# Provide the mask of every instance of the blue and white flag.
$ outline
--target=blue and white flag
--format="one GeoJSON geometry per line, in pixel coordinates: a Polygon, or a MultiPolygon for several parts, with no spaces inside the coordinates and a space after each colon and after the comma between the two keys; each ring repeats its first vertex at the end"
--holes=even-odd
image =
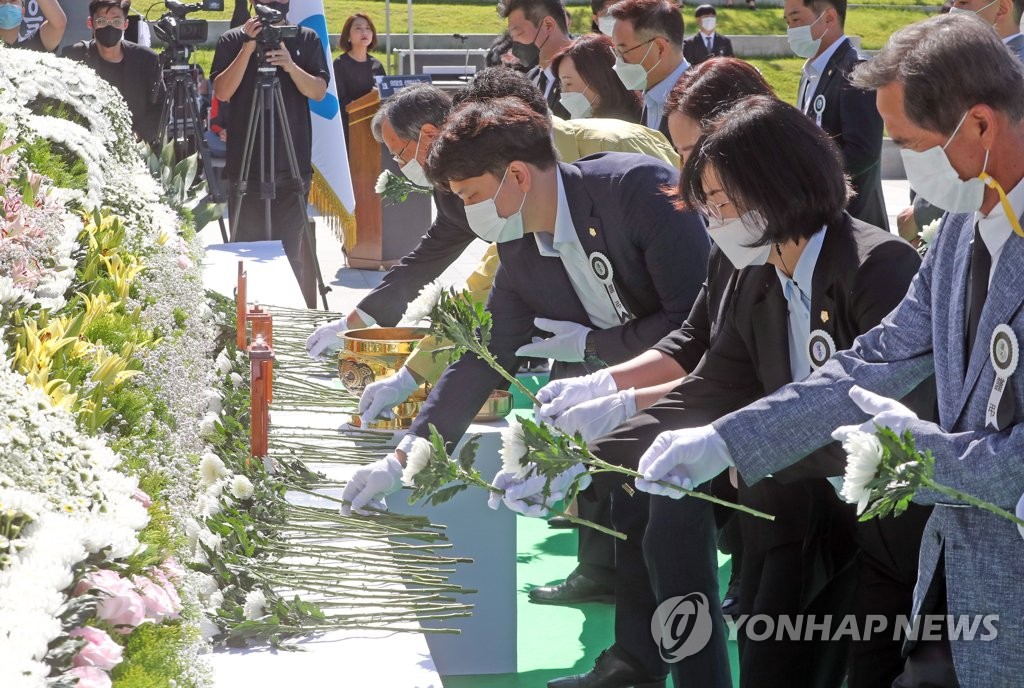
{"type": "MultiPolygon", "coordinates": [[[[336,85],[332,77],[325,96],[320,102],[310,100],[312,127],[312,164],[314,170],[310,201],[337,229],[343,229],[346,249],[352,247],[355,237],[355,200],[344,137],[336,85]]],[[[289,22],[315,31],[320,38],[328,65],[332,64],[331,53],[323,0],[291,0],[288,13],[289,22]]]]}

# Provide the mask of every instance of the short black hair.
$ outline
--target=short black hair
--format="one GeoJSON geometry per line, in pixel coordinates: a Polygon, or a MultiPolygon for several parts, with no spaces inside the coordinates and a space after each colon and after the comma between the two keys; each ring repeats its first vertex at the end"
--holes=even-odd
{"type": "Polygon", "coordinates": [[[617,20],[627,21],[631,23],[635,33],[643,33],[649,37],[653,35],[659,35],[665,38],[675,45],[681,47],[684,39],[684,23],[683,16],[678,5],[668,0],[622,0],[611,6],[608,13],[617,20]]]}
{"type": "Polygon", "coordinates": [[[121,9],[127,18],[131,5],[131,0],[91,0],[88,7],[89,11],[89,18],[95,16],[98,11],[102,9],[113,8],[121,9]]]}
{"type": "Polygon", "coordinates": [[[715,7],[709,4],[704,4],[697,7],[694,14],[695,18],[700,18],[706,16],[716,16],[716,11],[715,7]]]}
{"type": "Polygon", "coordinates": [[[526,75],[518,71],[504,67],[490,67],[479,72],[465,88],[456,92],[453,97],[453,107],[458,107],[467,103],[483,103],[497,99],[510,97],[518,99],[535,112],[549,119],[549,110],[542,92],[526,75]]]}
{"type": "Polygon", "coordinates": [[[682,170],[680,192],[686,207],[695,208],[706,205],[705,176],[709,167],[714,169],[729,199],[740,214],[755,210],[765,221],[764,233],[758,245],[789,242],[810,237],[823,226],[837,221],[845,210],[851,190],[843,169],[841,153],[833,140],[802,112],[775,97],[758,95],[744,98],[715,118],[697,144],[682,170]]]}
{"type": "Polygon", "coordinates": [[[568,33],[568,26],[566,18],[566,9],[561,0],[501,0],[497,8],[499,16],[506,19],[514,10],[521,10],[528,21],[536,27],[539,27],[544,18],[549,16],[553,18],[560,29],[563,33],[568,33]]]}
{"type": "Polygon", "coordinates": [[[432,145],[426,160],[425,170],[429,179],[436,185],[447,188],[450,181],[474,178],[489,172],[500,178],[511,162],[520,161],[544,169],[549,169],[556,164],[557,160],[548,119],[531,109],[519,99],[510,97],[481,102],[467,103],[453,112],[432,145]]]}
{"type": "Polygon", "coordinates": [[[819,16],[829,7],[834,8],[838,14],[840,25],[845,26],[845,22],[847,11],[847,0],[803,0],[804,6],[812,9],[819,16]]]}

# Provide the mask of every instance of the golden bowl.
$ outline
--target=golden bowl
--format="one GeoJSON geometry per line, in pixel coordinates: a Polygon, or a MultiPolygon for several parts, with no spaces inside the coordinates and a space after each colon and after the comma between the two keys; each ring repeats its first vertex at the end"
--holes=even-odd
{"type": "MultiPolygon", "coordinates": [[[[422,407],[426,397],[421,398],[419,389],[414,395],[404,402],[392,408],[394,418],[379,418],[366,425],[366,429],[375,430],[400,430],[409,428],[422,407]]],[[[513,398],[511,393],[503,390],[494,390],[491,394],[479,413],[474,417],[473,422],[483,423],[497,421],[509,415],[513,407],[513,398]]],[[[351,424],[356,427],[362,427],[361,420],[358,415],[352,415],[351,424]]]]}
{"type": "Polygon", "coordinates": [[[367,385],[377,380],[385,379],[397,373],[418,343],[428,332],[426,328],[389,327],[385,328],[368,328],[349,330],[339,335],[344,342],[339,354],[339,373],[346,390],[360,396],[367,385]]]}

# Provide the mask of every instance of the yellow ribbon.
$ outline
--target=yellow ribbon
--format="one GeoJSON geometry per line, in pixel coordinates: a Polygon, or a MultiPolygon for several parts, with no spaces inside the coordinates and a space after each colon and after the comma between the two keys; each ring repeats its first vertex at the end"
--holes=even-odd
{"type": "Polygon", "coordinates": [[[999,196],[1004,212],[1010,223],[1015,233],[1024,238],[1024,231],[1013,208],[1000,184],[986,172],[982,172],[979,177],[988,187],[996,190],[999,196]]]}

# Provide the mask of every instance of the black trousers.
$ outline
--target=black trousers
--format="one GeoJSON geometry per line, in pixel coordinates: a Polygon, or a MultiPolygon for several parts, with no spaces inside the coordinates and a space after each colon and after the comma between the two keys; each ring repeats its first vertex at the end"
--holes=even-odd
{"type": "Polygon", "coordinates": [[[237,200],[238,180],[232,180],[229,201],[229,216],[236,224],[230,228],[236,242],[249,242],[269,240],[280,240],[294,272],[298,280],[302,263],[301,244],[303,224],[307,216],[307,201],[312,178],[303,178],[300,189],[296,188],[294,181],[278,180],[275,198],[270,201],[270,237],[266,232],[267,209],[265,201],[259,197],[258,183],[249,184],[250,191],[237,200]]]}
{"type": "MultiPolygon", "coordinates": [[[[715,511],[710,503],[694,498],[670,499],[637,491],[631,496],[621,489],[622,477],[600,474],[590,489],[601,495],[611,494],[613,527],[627,535],[626,541],[615,540],[615,648],[652,676],[663,676],[670,673],[677,688],[728,688],[732,686],[727,647],[727,630],[722,616],[717,570],[715,511]],[[652,633],[652,621],[659,604],[671,598],[696,594],[705,597],[710,621],[710,638],[702,650],[667,664],[652,633]]],[[[592,448],[599,457],[614,464],[635,467],[640,457],[661,431],[681,427],[685,419],[695,426],[710,421],[710,416],[696,413],[680,416],[681,405],[670,396],[629,421],[615,432],[595,443],[592,448]]]]}

